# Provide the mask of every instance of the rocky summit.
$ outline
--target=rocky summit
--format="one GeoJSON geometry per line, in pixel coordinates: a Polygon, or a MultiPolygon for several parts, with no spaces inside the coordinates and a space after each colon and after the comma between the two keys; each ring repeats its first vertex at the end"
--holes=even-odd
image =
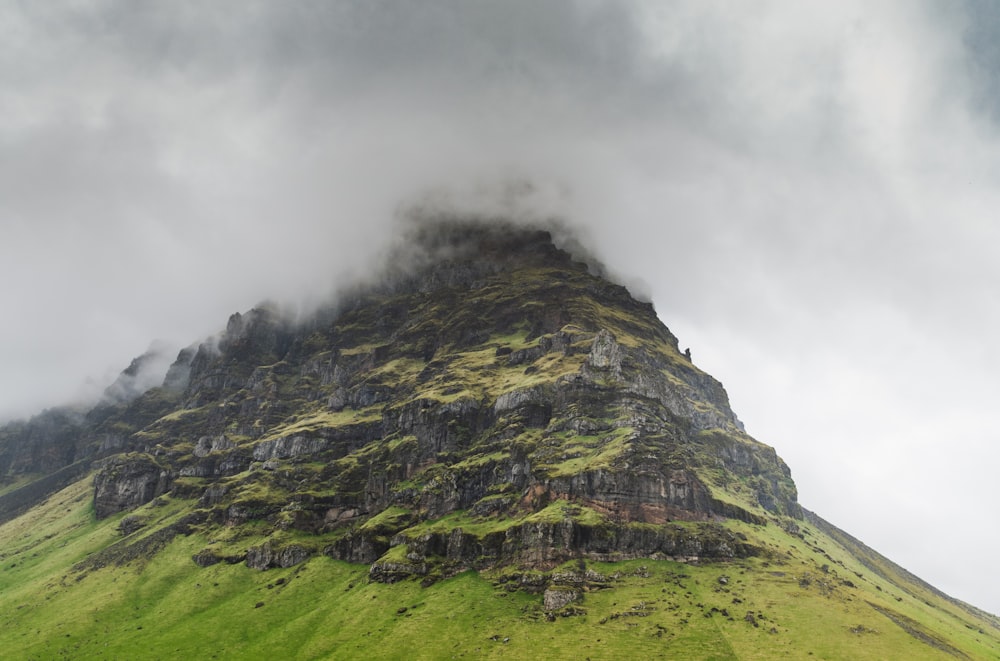
{"type": "Polygon", "coordinates": [[[652,310],[555,247],[545,231],[438,225],[415,237],[425,264],[392,276],[387,284],[350,294],[337,308],[299,325],[285,320],[273,306],[233,315],[221,336],[183,353],[170,369],[167,387],[152,390],[93,426],[92,439],[74,449],[97,460],[93,506],[99,519],[167,495],[198,500],[187,525],[238,527],[266,520],[276,531],[265,549],[206,548],[198,558],[238,559],[258,568],[297,562],[317,552],[353,562],[373,563],[372,577],[391,581],[408,574],[447,573],[505,563],[548,567],[570,558],[731,557],[755,552],[745,541],[711,523],[729,518],[762,523],[771,515],[800,516],[789,471],[772,450],[744,434],[721,385],[693,365],[652,310]],[[282,531],[316,534],[317,543],[304,545],[298,537],[287,552],[282,531]],[[504,523],[480,536],[468,524],[484,520],[504,523]],[[700,521],[707,525],[680,528],[663,525],[673,521],[700,521]]]}
{"type": "MultiPolygon", "coordinates": [[[[865,645],[879,658],[901,640],[922,654],[985,659],[1000,651],[997,619],[943,595],[798,505],[791,473],[773,449],[748,436],[731,408],[724,388],[693,363],[649,305],[603,277],[599,267],[556,246],[548,232],[508,224],[448,222],[420,225],[376,283],[345,289],[333,305],[294,319],[274,304],[233,315],[219,335],[180,352],[160,386],[141,390],[135,384],[143,362],[155,356],[139,357],[109,390],[101,403],[86,411],[58,408],[0,429],[0,533],[43,515],[58,498],[80,504],[77,522],[33,543],[11,541],[0,549],[7,565],[38,555],[53,538],[85,539],[47,587],[72,585],[131,569],[129,585],[141,586],[150,568],[183,557],[184,566],[174,569],[193,585],[245,580],[251,569],[280,574],[266,589],[289,587],[309,566],[338,589],[309,599],[327,599],[332,614],[357,610],[358,568],[363,568],[365,589],[380,585],[407,600],[398,616],[418,607],[410,604],[472,575],[491,579],[497,595],[521,594],[520,617],[528,621],[578,615],[581,623],[598,595],[650,580],[650,562],[661,568],[654,580],[670,586],[668,604],[652,605],[668,588],[644,589],[648,600],[608,609],[601,627],[611,621],[670,613],[642,636],[659,634],[663,653],[688,651],[680,643],[693,619],[722,618],[741,627],[739,636],[719,632],[733,653],[712,658],[770,658],[804,651],[809,627],[773,597],[753,603],[748,574],[809,594],[879,624],[842,625],[844,646],[817,643],[828,655],[820,658],[869,658],[855,655],[865,645]],[[754,643],[766,652],[746,656],[743,630],[765,627],[772,639],[754,643]],[[712,567],[711,578],[692,579],[689,567],[712,567]],[[682,608],[683,593],[708,592],[682,608]],[[784,621],[771,622],[763,610],[780,611],[784,621]]],[[[372,649],[350,637],[312,644],[301,656],[348,658],[364,649],[387,651],[384,631],[372,649]]],[[[468,630],[469,643],[454,648],[471,656],[493,655],[508,642],[468,630]]],[[[188,613],[175,597],[156,606],[188,613]]],[[[6,628],[39,624],[18,614],[6,628]]],[[[115,620],[112,607],[96,609],[93,617],[115,620]]],[[[239,659],[250,647],[215,651],[239,659]]],[[[431,646],[426,658],[443,658],[444,648],[431,646]]],[[[81,623],[78,636],[97,630],[81,623]]]]}

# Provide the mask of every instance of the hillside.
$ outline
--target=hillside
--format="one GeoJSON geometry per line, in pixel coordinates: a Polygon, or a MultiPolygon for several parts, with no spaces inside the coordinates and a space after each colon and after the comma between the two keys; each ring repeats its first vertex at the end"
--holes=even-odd
{"type": "Polygon", "coordinates": [[[255,658],[378,658],[523,657],[544,648],[548,658],[927,658],[997,658],[1000,654],[1000,620],[947,597],[800,506],[790,471],[773,450],[745,434],[720,384],[695,366],[651,308],[554,245],[547,231],[445,222],[419,229],[378,284],[355,287],[312,316],[293,320],[269,304],[232,317],[220,335],[181,351],[161,386],[143,391],[126,378],[90,411],[55,409],[0,430],[0,624],[0,646],[25,658],[255,658]]]}

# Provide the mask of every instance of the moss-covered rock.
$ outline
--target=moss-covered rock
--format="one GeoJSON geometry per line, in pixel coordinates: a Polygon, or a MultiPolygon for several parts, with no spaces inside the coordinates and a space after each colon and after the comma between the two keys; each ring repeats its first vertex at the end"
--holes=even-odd
{"type": "MultiPolygon", "coordinates": [[[[547,232],[512,227],[446,223],[419,229],[411,246],[413,268],[390,270],[379,284],[356,288],[309,318],[292,321],[271,304],[232,316],[220,336],[181,352],[164,385],[83,418],[65,419],[57,433],[76,436],[59,462],[106,455],[95,479],[95,510],[99,518],[146,503],[172,489],[206,512],[204,528],[265,526],[246,561],[256,567],[283,566],[267,537],[287,530],[320,536],[314,544],[336,558],[373,563],[405,540],[417,561],[389,557],[380,576],[399,576],[406,562],[442,564],[450,570],[504,563],[550,564],[581,554],[596,557],[743,555],[751,552],[733,540],[716,539],[712,523],[729,517],[758,524],[780,516],[800,516],[789,471],[772,450],[745,435],[721,385],[690,362],[652,308],[558,249],[547,232]],[[421,529],[456,512],[467,518],[464,527],[421,529]],[[679,534],[667,524],[680,520],[705,526],[679,534]]],[[[7,464],[10,471],[48,466],[20,458],[7,464]]],[[[10,449],[0,444],[0,460],[10,449]]]]}

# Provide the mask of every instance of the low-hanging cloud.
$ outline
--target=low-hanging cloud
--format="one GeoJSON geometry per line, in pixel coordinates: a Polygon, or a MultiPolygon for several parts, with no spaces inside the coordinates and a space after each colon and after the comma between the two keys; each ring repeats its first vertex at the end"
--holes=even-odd
{"type": "Polygon", "coordinates": [[[966,568],[956,570],[940,547],[925,547],[924,520],[951,521],[985,567],[1000,541],[975,520],[987,520],[996,440],[988,414],[997,398],[1000,356],[989,331],[1000,323],[995,259],[998,158],[997,13],[989,3],[879,2],[800,3],[514,1],[126,3],[106,0],[92,3],[28,3],[0,8],[0,270],[6,323],[0,329],[0,417],[20,414],[74,397],[85,376],[110,379],[157,336],[182,346],[219,330],[230,313],[269,298],[306,308],[380,265],[398,234],[400,210],[435,197],[464,212],[561,218],[620,279],[643,281],[660,314],[703,368],[723,380],[748,431],[777,448],[793,469],[804,503],[955,595],[1000,612],[1000,604],[966,568]],[[509,182],[527,182],[529,194],[504,197],[509,182]]]}

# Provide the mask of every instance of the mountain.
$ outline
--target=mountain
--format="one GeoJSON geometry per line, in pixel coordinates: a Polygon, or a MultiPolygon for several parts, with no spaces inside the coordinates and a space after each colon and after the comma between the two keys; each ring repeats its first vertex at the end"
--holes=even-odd
{"type": "Polygon", "coordinates": [[[546,657],[551,658],[1000,658],[1000,619],[948,597],[799,505],[790,471],[773,449],[747,436],[719,382],[698,369],[652,308],[603,276],[600,267],[555,245],[549,232],[512,225],[444,221],[415,228],[378,281],[344,291],[334,303],[303,318],[268,304],[231,317],[220,335],[180,351],[159,387],[137,387],[150,355],[136,360],[96,406],[86,411],[57,408],[0,429],[0,644],[17,658],[358,658],[546,657]]]}

